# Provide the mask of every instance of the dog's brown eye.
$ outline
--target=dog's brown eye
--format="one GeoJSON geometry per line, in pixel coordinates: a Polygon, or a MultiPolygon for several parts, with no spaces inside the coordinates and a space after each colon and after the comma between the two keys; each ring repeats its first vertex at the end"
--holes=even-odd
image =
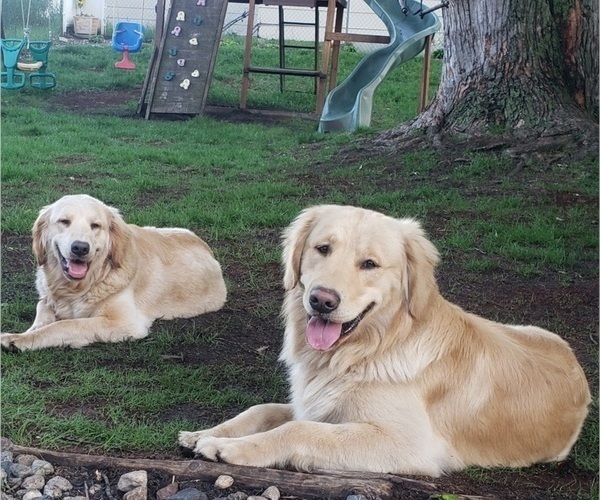
{"type": "Polygon", "coordinates": [[[323,255],[328,255],[330,252],[330,246],[328,245],[321,245],[316,247],[316,250],[323,255]]]}
{"type": "Polygon", "coordinates": [[[97,223],[94,223],[90,224],[90,226],[92,230],[96,230],[101,228],[101,225],[97,223]]]}
{"type": "Polygon", "coordinates": [[[68,227],[70,224],[70,220],[68,219],[61,219],[57,222],[62,225],[68,227]]]}
{"type": "Polygon", "coordinates": [[[371,259],[366,259],[368,260],[363,261],[361,265],[361,269],[369,270],[370,269],[374,269],[378,267],[379,267],[376,262],[371,259]]]}

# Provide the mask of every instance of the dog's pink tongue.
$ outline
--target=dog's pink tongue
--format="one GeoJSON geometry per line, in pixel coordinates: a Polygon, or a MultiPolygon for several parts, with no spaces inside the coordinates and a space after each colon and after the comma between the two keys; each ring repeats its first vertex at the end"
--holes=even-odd
{"type": "Polygon", "coordinates": [[[75,279],[80,279],[84,278],[87,272],[88,267],[86,263],[69,260],[67,266],[68,271],[70,276],[75,279]]]}
{"type": "Polygon", "coordinates": [[[306,336],[308,343],[313,349],[320,350],[325,350],[332,346],[341,336],[342,324],[330,322],[314,315],[308,322],[306,330],[306,336]]]}

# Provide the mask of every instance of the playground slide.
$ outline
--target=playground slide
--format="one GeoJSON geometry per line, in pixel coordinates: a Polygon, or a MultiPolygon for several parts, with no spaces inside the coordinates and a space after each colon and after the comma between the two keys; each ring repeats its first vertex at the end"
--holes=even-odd
{"type": "Polygon", "coordinates": [[[412,14],[422,6],[420,1],[407,0],[403,2],[408,9],[406,15],[402,10],[399,0],[364,0],[382,20],[390,33],[390,44],[365,56],[348,77],[328,94],[319,123],[319,132],[342,131],[353,131],[360,127],[370,126],[373,94],[378,86],[392,69],[418,55],[425,48],[425,38],[439,30],[441,24],[435,14],[429,13],[422,17],[412,14]]]}

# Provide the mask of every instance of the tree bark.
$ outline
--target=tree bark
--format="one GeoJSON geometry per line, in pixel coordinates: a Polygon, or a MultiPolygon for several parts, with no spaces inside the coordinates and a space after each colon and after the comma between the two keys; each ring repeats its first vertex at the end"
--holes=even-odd
{"type": "Polygon", "coordinates": [[[598,98],[598,2],[594,0],[451,0],[443,13],[445,42],[442,79],[436,96],[430,106],[411,123],[397,129],[395,133],[421,130],[436,134],[489,134],[516,133],[522,136],[532,131],[578,131],[597,134],[598,98]]]}
{"type": "Polygon", "coordinates": [[[590,112],[597,120],[598,116],[598,90],[599,62],[598,58],[599,42],[599,15],[598,2],[594,0],[574,0],[565,13],[560,8],[554,17],[559,29],[560,50],[564,55],[564,80],[571,95],[579,107],[590,112]]]}

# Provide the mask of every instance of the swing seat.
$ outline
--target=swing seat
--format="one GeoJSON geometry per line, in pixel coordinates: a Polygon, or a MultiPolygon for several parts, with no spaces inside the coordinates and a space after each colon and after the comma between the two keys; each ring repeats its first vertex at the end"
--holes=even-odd
{"type": "Polygon", "coordinates": [[[136,68],[136,64],[129,60],[129,53],[133,53],[137,52],[141,49],[143,38],[143,27],[140,23],[128,22],[118,22],[115,26],[112,38],[112,45],[115,51],[123,53],[122,61],[115,63],[115,68],[120,69],[132,70],[136,68]]]}
{"type": "MultiPolygon", "coordinates": [[[[56,78],[54,74],[46,71],[49,50],[52,43],[51,41],[29,41],[29,51],[33,62],[17,62],[16,67],[20,70],[30,72],[29,79],[30,86],[34,88],[43,89],[53,88],[56,84],[56,78]]],[[[25,82],[25,77],[23,78],[22,87],[25,82]]]]}
{"type": "Polygon", "coordinates": [[[143,27],[141,23],[129,22],[118,22],[115,26],[112,38],[112,45],[115,51],[120,52],[127,50],[131,53],[138,52],[141,48],[143,40],[143,27]]]}
{"type": "Polygon", "coordinates": [[[56,78],[54,74],[50,72],[47,72],[48,55],[52,42],[50,41],[31,41],[29,44],[29,49],[33,61],[30,65],[33,71],[29,76],[29,83],[31,87],[45,90],[52,88],[56,85],[56,78]]]}
{"type": "Polygon", "coordinates": [[[20,70],[25,71],[33,71],[38,70],[43,66],[43,62],[39,61],[32,63],[18,62],[16,67],[20,70]]]}
{"type": "Polygon", "coordinates": [[[56,86],[56,77],[53,73],[43,70],[38,72],[34,72],[29,75],[29,83],[31,87],[40,89],[44,90],[52,88],[56,86]]]}
{"type": "Polygon", "coordinates": [[[7,71],[0,72],[0,87],[6,89],[15,89],[22,88],[25,83],[25,75],[23,72],[15,70],[21,50],[25,43],[25,40],[19,39],[1,39],[1,47],[3,63],[7,71]]]}

